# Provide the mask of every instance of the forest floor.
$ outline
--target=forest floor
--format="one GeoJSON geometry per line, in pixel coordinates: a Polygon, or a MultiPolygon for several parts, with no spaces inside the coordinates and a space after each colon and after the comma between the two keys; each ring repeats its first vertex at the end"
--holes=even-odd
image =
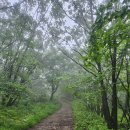
{"type": "Polygon", "coordinates": [[[72,110],[70,105],[65,103],[64,103],[60,109],[61,110],[59,110],[47,118],[43,120],[39,123],[33,127],[28,130],[73,130],[73,125],[72,114],[72,110]]]}

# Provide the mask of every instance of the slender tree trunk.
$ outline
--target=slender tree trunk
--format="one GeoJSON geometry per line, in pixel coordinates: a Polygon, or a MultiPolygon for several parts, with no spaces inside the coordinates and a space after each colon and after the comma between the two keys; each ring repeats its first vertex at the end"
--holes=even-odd
{"type": "Polygon", "coordinates": [[[117,112],[117,90],[116,81],[117,83],[116,74],[116,59],[117,49],[115,46],[113,50],[112,61],[112,105],[111,120],[112,121],[111,124],[113,129],[116,130],[118,129],[117,112]]]}
{"type": "Polygon", "coordinates": [[[126,70],[127,84],[127,94],[126,101],[128,112],[130,112],[130,77],[129,64],[129,59],[126,59],[126,70]]]}
{"type": "Polygon", "coordinates": [[[94,21],[93,10],[93,0],[89,0],[90,11],[91,17],[91,22],[93,25],[94,21]]]}
{"type": "Polygon", "coordinates": [[[54,96],[55,90],[55,86],[53,80],[52,81],[51,92],[50,101],[52,101],[54,96]]]}
{"type": "Polygon", "coordinates": [[[52,92],[50,97],[50,101],[52,101],[54,96],[54,93],[52,92]]]}
{"type": "Polygon", "coordinates": [[[129,59],[126,58],[126,73],[127,83],[126,96],[126,100],[125,104],[126,108],[126,113],[124,114],[128,115],[130,121],[130,77],[129,64],[129,59]]]}
{"type": "MultiPolygon", "coordinates": [[[[105,119],[105,120],[107,123],[108,128],[111,128],[111,120],[109,107],[108,102],[107,94],[103,79],[101,79],[100,82],[101,89],[102,101],[102,113],[105,119]]],[[[97,62],[98,70],[99,73],[102,74],[101,63],[99,62],[97,62]]]]}
{"type": "Polygon", "coordinates": [[[109,107],[108,102],[107,95],[104,85],[103,81],[101,81],[102,93],[102,110],[105,120],[107,123],[108,128],[111,128],[111,119],[109,107]]]}

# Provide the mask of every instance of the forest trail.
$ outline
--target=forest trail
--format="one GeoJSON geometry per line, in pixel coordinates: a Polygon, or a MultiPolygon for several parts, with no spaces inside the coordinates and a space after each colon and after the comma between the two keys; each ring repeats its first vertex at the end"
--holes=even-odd
{"type": "Polygon", "coordinates": [[[61,110],[59,110],[47,118],[43,120],[39,123],[33,127],[28,130],[73,130],[73,126],[72,115],[72,110],[70,105],[65,103],[66,104],[63,104],[61,108],[59,109],[61,110]]]}

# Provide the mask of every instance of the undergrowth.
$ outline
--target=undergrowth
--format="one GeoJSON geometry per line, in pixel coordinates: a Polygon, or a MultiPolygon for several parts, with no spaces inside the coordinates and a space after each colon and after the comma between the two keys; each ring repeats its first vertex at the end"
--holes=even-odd
{"type": "Polygon", "coordinates": [[[26,106],[22,105],[17,107],[1,107],[0,110],[0,130],[26,130],[30,127],[37,123],[42,119],[47,117],[47,116],[51,114],[59,108],[61,106],[57,103],[51,102],[47,102],[45,103],[37,103],[26,106]]]}
{"type": "Polygon", "coordinates": [[[107,127],[107,126],[104,120],[99,116],[98,115],[87,108],[86,107],[82,102],[77,101],[73,101],[72,106],[73,110],[74,124],[74,130],[108,130],[107,127]]]}

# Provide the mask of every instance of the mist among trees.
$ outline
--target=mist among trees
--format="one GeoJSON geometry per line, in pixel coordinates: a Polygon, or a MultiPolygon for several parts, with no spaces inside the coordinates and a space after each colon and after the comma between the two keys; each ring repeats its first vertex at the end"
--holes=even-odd
{"type": "Polygon", "coordinates": [[[43,117],[45,118],[50,114],[59,109],[65,102],[69,103],[72,108],[73,126],[73,130],[105,130],[109,129],[118,130],[126,130],[130,129],[130,0],[105,0],[101,1],[93,0],[12,0],[1,0],[0,3],[0,80],[0,116],[0,130],[20,130],[27,129],[40,121],[43,117]],[[41,113],[37,113],[35,118],[30,114],[29,116],[29,110],[33,115],[33,111],[38,112],[42,111],[41,113]],[[25,120],[25,115],[27,115],[28,121],[24,124],[21,119],[25,120]],[[17,111],[22,110],[24,114],[18,115],[17,111]],[[15,117],[8,120],[8,119],[11,114],[15,117]],[[19,123],[16,119],[21,117],[19,123]],[[48,113],[44,117],[42,113],[48,113]]]}

